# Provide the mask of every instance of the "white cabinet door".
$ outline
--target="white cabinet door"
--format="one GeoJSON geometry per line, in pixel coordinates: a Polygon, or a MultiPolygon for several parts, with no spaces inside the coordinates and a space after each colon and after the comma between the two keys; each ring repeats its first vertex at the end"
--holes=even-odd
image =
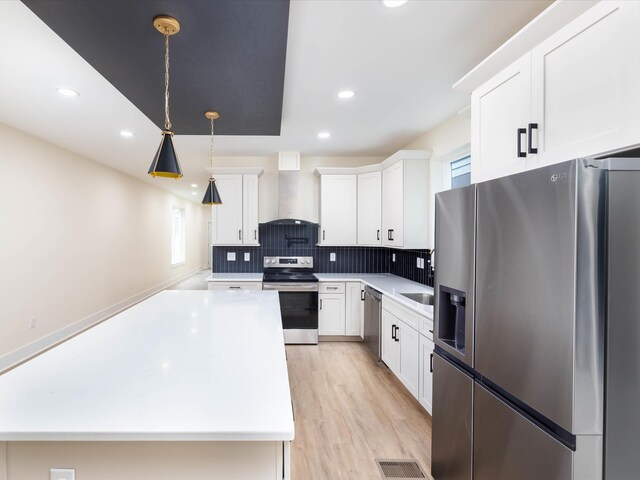
{"type": "Polygon", "coordinates": [[[583,156],[591,156],[640,143],[639,118],[640,114],[640,3],[631,1],[602,1],[535,48],[532,52],[532,80],[533,104],[532,121],[538,124],[539,165],[551,164],[583,156]]]}
{"type": "Polygon", "coordinates": [[[472,135],[471,139],[472,151],[472,183],[524,171],[527,167],[527,157],[519,157],[519,151],[526,155],[527,140],[526,129],[531,120],[531,54],[528,53],[473,92],[471,101],[472,111],[472,135]]]}
{"type": "MultiPolygon", "coordinates": [[[[383,224],[382,241],[384,246],[399,247],[403,246],[404,226],[404,174],[403,161],[398,162],[383,170],[383,202],[382,206],[383,216],[383,224]]],[[[426,184],[424,188],[429,188],[426,184]]]]}
{"type": "Polygon", "coordinates": [[[389,368],[393,372],[398,376],[399,375],[400,361],[400,343],[399,339],[396,335],[396,328],[402,323],[399,319],[384,309],[382,311],[382,329],[381,333],[382,337],[382,349],[381,356],[382,360],[389,368]]]}
{"type": "Polygon", "coordinates": [[[320,222],[320,244],[327,245],[356,245],[357,241],[357,177],[354,173],[349,175],[321,175],[320,222]]]}
{"type": "Polygon", "coordinates": [[[233,245],[242,244],[243,214],[243,179],[241,174],[225,174],[216,176],[216,185],[223,203],[212,207],[212,244],[217,245],[233,245]]]}
{"type": "Polygon", "coordinates": [[[382,231],[382,171],[376,171],[367,173],[359,174],[358,178],[357,193],[358,191],[357,209],[358,213],[357,220],[358,224],[357,239],[358,245],[381,245],[382,231]]]}
{"type": "Polygon", "coordinates": [[[362,294],[361,283],[359,282],[346,282],[346,289],[345,299],[346,305],[346,335],[353,336],[363,336],[361,320],[364,302],[362,294]]]}
{"type": "Polygon", "coordinates": [[[248,245],[255,245],[259,244],[258,230],[259,220],[258,212],[259,210],[258,183],[258,175],[243,175],[243,233],[242,231],[243,244],[248,245]]]}
{"type": "Polygon", "coordinates": [[[319,294],[319,321],[318,335],[345,335],[345,294],[319,294]]]}
{"type": "Polygon", "coordinates": [[[433,357],[434,343],[423,335],[420,335],[419,344],[420,352],[419,395],[418,400],[430,415],[432,412],[432,388],[433,366],[433,357]]]}
{"type": "Polygon", "coordinates": [[[417,331],[401,321],[396,330],[396,335],[400,340],[400,364],[398,377],[407,388],[414,396],[417,400],[419,392],[419,335],[417,331]]]}

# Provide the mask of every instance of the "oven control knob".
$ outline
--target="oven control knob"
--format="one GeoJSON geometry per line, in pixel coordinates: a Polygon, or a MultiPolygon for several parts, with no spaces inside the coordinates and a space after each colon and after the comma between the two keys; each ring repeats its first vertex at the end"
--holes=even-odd
{"type": "Polygon", "coordinates": [[[270,264],[271,263],[271,259],[266,259],[265,262],[266,264],[270,264]]]}

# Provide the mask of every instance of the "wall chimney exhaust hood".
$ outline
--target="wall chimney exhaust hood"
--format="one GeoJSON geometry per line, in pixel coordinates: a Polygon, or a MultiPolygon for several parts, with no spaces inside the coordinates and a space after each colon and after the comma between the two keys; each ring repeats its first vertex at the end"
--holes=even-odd
{"type": "Polygon", "coordinates": [[[299,184],[300,162],[300,152],[279,152],[278,175],[278,217],[279,221],[287,221],[287,224],[294,224],[295,220],[291,220],[300,218],[300,205],[299,184]]]}

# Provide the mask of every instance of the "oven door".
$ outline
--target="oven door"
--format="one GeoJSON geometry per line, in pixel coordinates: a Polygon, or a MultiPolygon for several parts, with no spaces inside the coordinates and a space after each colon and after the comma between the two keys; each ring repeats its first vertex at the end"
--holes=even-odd
{"type": "Polygon", "coordinates": [[[263,290],[278,290],[284,334],[285,344],[318,344],[318,284],[288,283],[263,283],[263,290]]]}

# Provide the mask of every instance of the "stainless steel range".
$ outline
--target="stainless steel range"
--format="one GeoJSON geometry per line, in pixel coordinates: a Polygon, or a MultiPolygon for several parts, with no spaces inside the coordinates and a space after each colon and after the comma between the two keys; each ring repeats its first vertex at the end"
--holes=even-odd
{"type": "Polygon", "coordinates": [[[263,290],[278,290],[284,333],[285,344],[318,344],[318,281],[313,272],[313,257],[264,257],[263,290]]]}

